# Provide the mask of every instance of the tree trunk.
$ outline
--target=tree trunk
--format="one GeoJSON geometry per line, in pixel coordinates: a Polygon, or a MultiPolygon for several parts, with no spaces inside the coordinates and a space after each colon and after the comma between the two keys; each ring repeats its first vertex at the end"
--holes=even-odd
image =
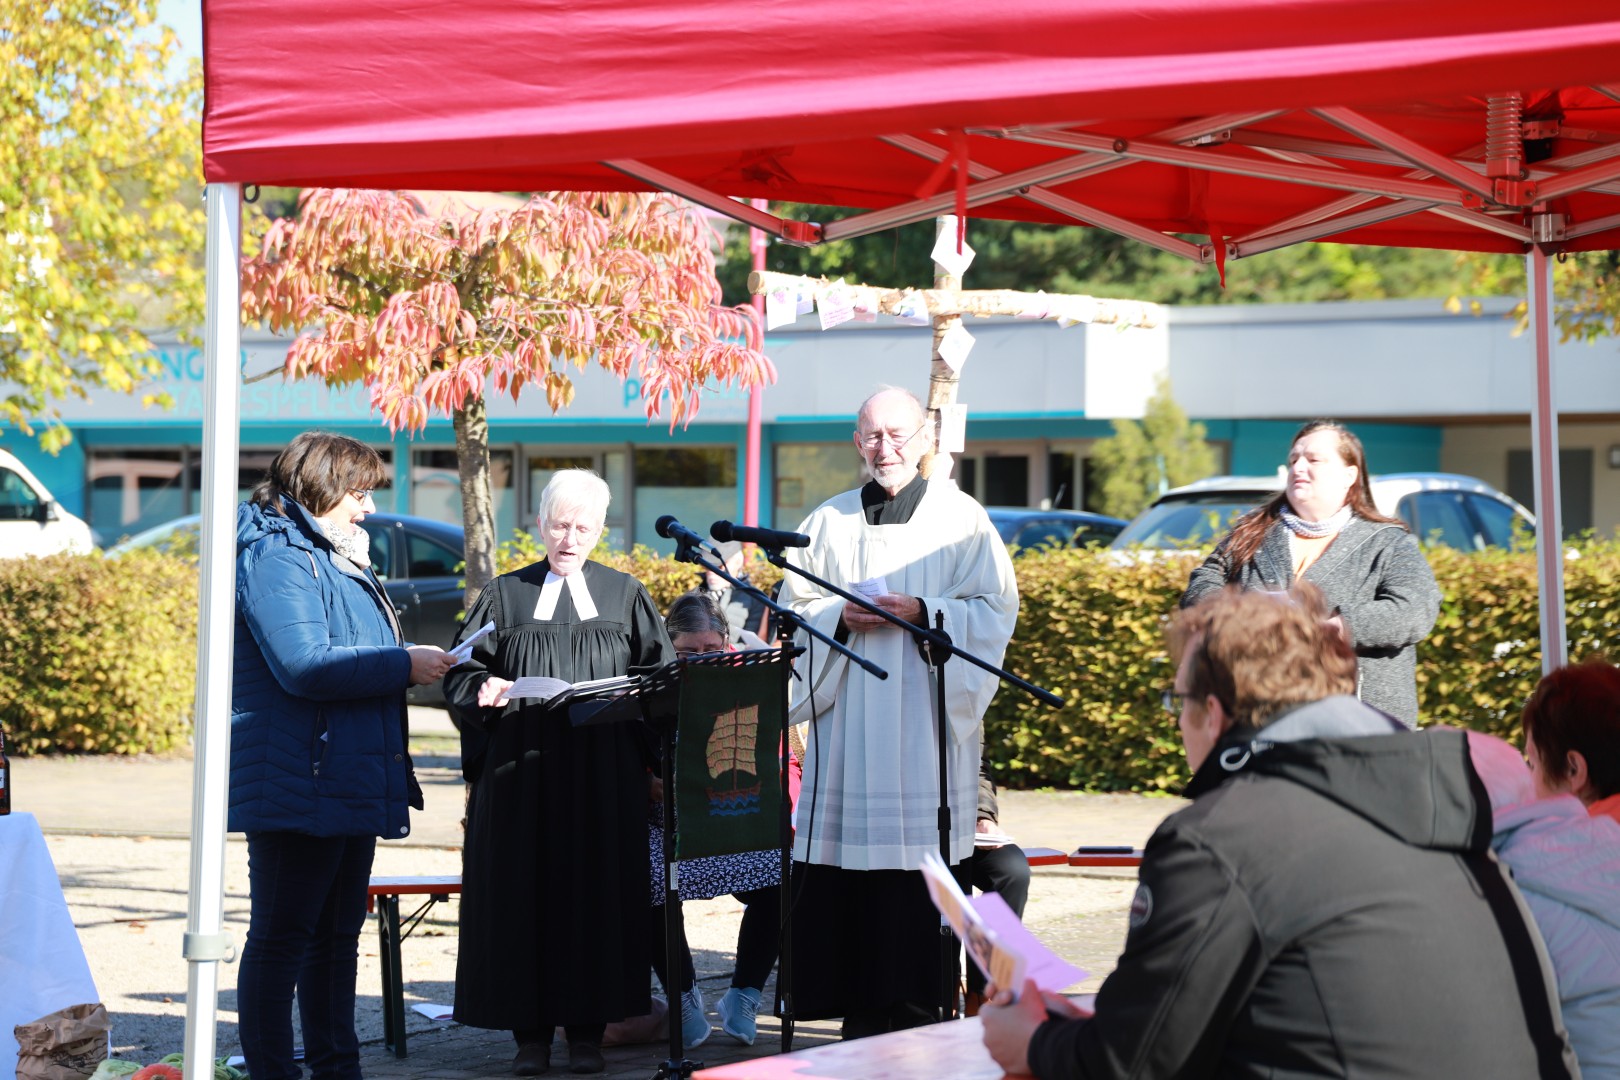
{"type": "Polygon", "coordinates": [[[488,428],[485,402],[481,395],[469,396],[453,416],[465,534],[465,608],[471,609],[484,586],[494,577],[496,542],[490,479],[488,428]]]}

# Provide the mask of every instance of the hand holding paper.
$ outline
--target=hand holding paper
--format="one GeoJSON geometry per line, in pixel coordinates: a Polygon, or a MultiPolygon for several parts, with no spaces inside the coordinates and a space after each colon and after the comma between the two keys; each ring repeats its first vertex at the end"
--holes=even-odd
{"type": "Polygon", "coordinates": [[[942,860],[931,852],[920,867],[932,899],[964,944],[967,952],[994,985],[1002,987],[1022,987],[1027,977],[1041,990],[1055,992],[1084,979],[1087,973],[1052,953],[1028,931],[998,894],[983,894],[976,901],[964,895],[942,860]]]}
{"type": "Polygon", "coordinates": [[[491,620],[484,625],[453,648],[449,653],[457,664],[464,663],[470,658],[473,645],[482,638],[495,630],[496,624],[491,620]]]}

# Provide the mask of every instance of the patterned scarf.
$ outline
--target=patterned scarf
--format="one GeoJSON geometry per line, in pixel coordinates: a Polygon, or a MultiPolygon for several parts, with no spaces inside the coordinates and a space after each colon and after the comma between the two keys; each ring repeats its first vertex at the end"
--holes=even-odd
{"type": "Polygon", "coordinates": [[[336,554],[349,561],[357,571],[363,572],[370,567],[369,550],[369,534],[362,528],[357,526],[351,527],[336,525],[323,519],[316,520],[323,533],[331,543],[336,554]]]}
{"type": "Polygon", "coordinates": [[[1348,522],[1353,512],[1347,503],[1325,520],[1317,522],[1304,520],[1297,515],[1286,504],[1279,512],[1279,516],[1286,526],[1296,535],[1304,538],[1319,539],[1337,534],[1348,522]]]}

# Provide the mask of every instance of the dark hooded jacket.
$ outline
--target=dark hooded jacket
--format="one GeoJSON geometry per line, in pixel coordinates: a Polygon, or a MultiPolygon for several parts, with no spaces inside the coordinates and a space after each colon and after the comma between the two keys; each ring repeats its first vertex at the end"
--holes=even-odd
{"type": "Polygon", "coordinates": [[[233,831],[291,831],[319,836],[366,835],[397,839],[409,833],[409,808],[423,806],[406,748],[406,694],[411,664],[385,593],[368,567],[361,571],[336,554],[311,515],[296,503],[285,499],[285,516],[246,502],[238,508],[237,526],[236,605],[228,827],[233,831]]]}
{"type": "Polygon", "coordinates": [[[1391,733],[1396,722],[1347,696],[1298,707],[1262,730],[1229,733],[1200,768],[1188,790],[1194,804],[1164,821],[1146,847],[1125,950],[1099,992],[1092,1021],[1050,1020],[1037,1029],[1028,1051],[1032,1070],[1040,1078],[1406,1078],[1467,1077],[1475,1080],[1579,1077],[1560,1018],[1552,972],[1519,893],[1490,852],[1491,812],[1461,732],[1391,733]]]}

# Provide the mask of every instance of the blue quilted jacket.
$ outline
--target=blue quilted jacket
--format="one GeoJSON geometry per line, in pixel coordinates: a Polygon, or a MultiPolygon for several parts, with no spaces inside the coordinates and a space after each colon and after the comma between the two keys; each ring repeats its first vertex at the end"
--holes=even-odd
{"type": "Polygon", "coordinates": [[[236,610],[228,827],[233,831],[291,831],[320,836],[363,835],[398,838],[409,834],[409,807],[423,805],[407,754],[405,697],[410,671],[409,654],[400,644],[387,597],[368,568],[363,575],[338,557],[307,510],[287,500],[290,517],[245,502],[238,509],[237,523],[236,610]]]}

